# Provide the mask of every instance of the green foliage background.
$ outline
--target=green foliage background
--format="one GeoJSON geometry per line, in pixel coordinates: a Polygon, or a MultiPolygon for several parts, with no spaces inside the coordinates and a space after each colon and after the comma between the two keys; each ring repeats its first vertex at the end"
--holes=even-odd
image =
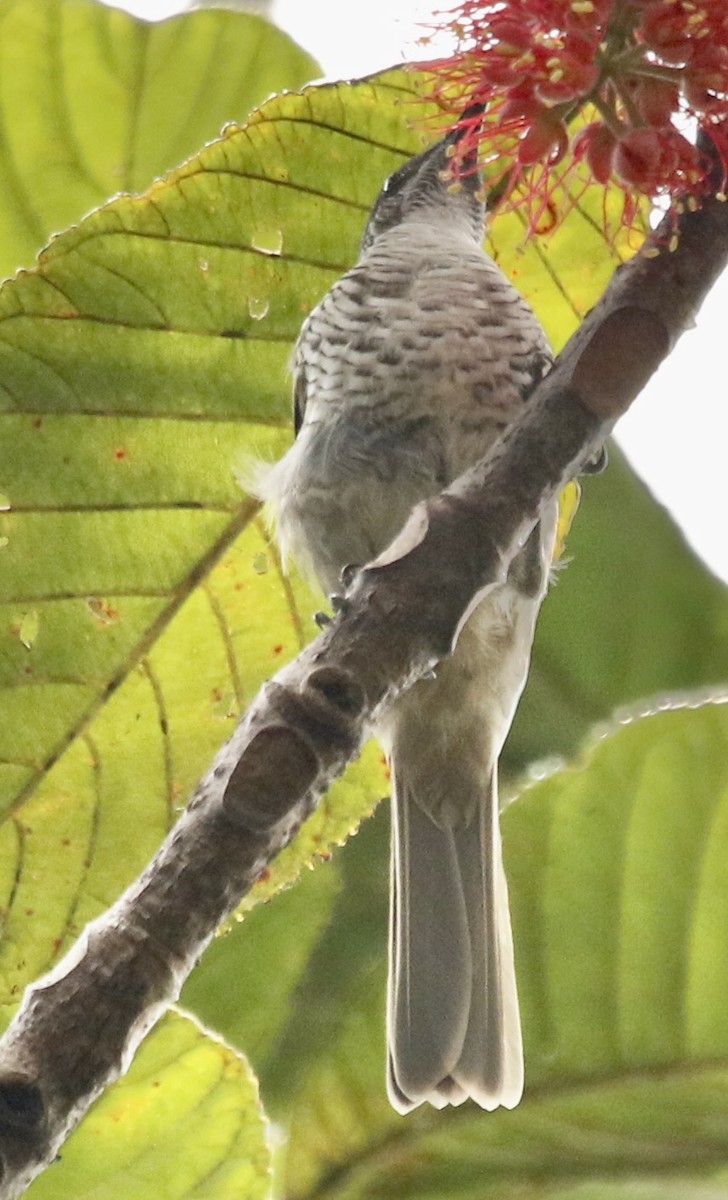
{"type": "MultiPolygon", "coordinates": [[[[290,439],[287,360],[303,316],[355,257],[364,218],[384,176],[430,137],[415,75],[395,71],[361,83],[300,87],[320,72],[309,57],[257,17],[205,10],[151,26],[86,0],[8,0],[0,10],[0,260],[9,278],[0,291],[0,1005],[7,1021],[27,983],[41,974],[144,865],[259,684],[315,632],[310,615],[320,601],[283,571],[254,505],[235,481],[244,453],[276,457],[290,439]]],[[[275,1192],[290,1197],[626,1200],[728,1196],[728,711],[723,704],[728,662],[727,597],[615,450],[605,476],[589,480],[567,550],[571,559],[544,606],[528,689],[507,749],[505,768],[516,799],[504,816],[526,1041],[528,1088],[515,1113],[419,1111],[404,1121],[388,1109],[383,1090],[383,1005],[388,851],[385,806],[329,858],[388,788],[379,751],[369,746],[247,904],[248,916],[215,942],[185,989],[183,1005],[149,1036],[127,1078],[105,1096],[30,1194],[39,1198],[264,1197],[275,1143],[275,1192]],[[523,772],[543,757],[563,756],[557,770],[523,788],[523,772]]],[[[550,241],[524,244],[517,216],[494,221],[492,251],[537,309],[557,347],[599,295],[628,245],[602,238],[599,200],[580,204],[550,241]]]]}

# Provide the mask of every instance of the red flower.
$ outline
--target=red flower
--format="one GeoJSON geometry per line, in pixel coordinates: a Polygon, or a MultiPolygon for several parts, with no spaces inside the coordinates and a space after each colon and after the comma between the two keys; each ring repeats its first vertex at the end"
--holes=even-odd
{"type": "Polygon", "coordinates": [[[574,140],[573,147],[574,156],[578,163],[585,158],[593,176],[600,184],[607,184],[613,172],[613,162],[617,139],[610,129],[600,122],[595,122],[588,125],[577,134],[574,140]]]}
{"type": "Polygon", "coordinates": [[[684,117],[692,118],[713,141],[728,173],[728,3],[724,0],[497,0],[463,0],[452,16],[461,44],[454,58],[439,63],[438,100],[452,110],[476,101],[487,105],[487,119],[462,141],[453,169],[472,152],[474,139],[486,142],[488,160],[501,160],[509,187],[523,181],[534,206],[531,226],[550,203],[557,184],[564,182],[564,168],[556,179],[552,170],[571,151],[566,170],[578,173],[583,184],[615,182],[633,204],[635,193],[665,194],[677,201],[688,192],[698,200],[708,187],[707,165],[694,144],[680,131],[684,117]],[[533,164],[543,164],[531,180],[524,177],[533,164]]]}
{"type": "Polygon", "coordinates": [[[699,183],[701,173],[700,161],[696,147],[671,126],[660,129],[644,127],[626,131],[616,142],[613,158],[614,170],[619,180],[642,191],[650,193],[658,190],[666,179],[677,180],[688,185],[699,183]]]}

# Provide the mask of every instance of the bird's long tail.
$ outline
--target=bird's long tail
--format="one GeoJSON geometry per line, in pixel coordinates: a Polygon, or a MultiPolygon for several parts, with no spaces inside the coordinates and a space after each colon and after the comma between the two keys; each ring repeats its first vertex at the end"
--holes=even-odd
{"type": "Polygon", "coordinates": [[[489,779],[479,781],[483,797],[472,807],[469,823],[436,823],[421,806],[410,785],[406,762],[398,761],[395,744],[393,758],[394,788],[388,1022],[388,1086],[391,1103],[403,1113],[426,1100],[438,1108],[471,1098],[485,1109],[516,1106],[523,1091],[523,1058],[511,928],[499,828],[496,767],[489,779]]]}

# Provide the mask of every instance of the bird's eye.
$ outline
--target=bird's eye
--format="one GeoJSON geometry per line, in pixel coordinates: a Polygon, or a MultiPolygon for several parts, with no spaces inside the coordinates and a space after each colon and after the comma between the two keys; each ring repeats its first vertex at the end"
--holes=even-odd
{"type": "Polygon", "coordinates": [[[423,156],[421,155],[416,158],[407,162],[397,170],[390,175],[385,182],[382,189],[382,194],[389,194],[396,193],[402,190],[406,184],[416,177],[423,156]]]}

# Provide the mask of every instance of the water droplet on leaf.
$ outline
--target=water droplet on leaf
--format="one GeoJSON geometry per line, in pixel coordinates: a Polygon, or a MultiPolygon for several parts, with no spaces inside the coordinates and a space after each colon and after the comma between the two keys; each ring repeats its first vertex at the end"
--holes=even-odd
{"type": "Polygon", "coordinates": [[[276,256],[281,254],[283,243],[283,234],[281,229],[278,228],[274,229],[264,229],[258,230],[251,236],[251,244],[252,248],[262,253],[276,256]]]}
{"type": "Polygon", "coordinates": [[[32,648],[37,638],[39,630],[39,615],[37,610],[30,610],[24,614],[21,620],[18,631],[19,639],[24,647],[29,650],[32,648]]]}
{"type": "Polygon", "coordinates": [[[250,315],[254,320],[261,320],[266,316],[269,310],[269,301],[260,298],[250,297],[248,301],[248,307],[250,315]]]}

